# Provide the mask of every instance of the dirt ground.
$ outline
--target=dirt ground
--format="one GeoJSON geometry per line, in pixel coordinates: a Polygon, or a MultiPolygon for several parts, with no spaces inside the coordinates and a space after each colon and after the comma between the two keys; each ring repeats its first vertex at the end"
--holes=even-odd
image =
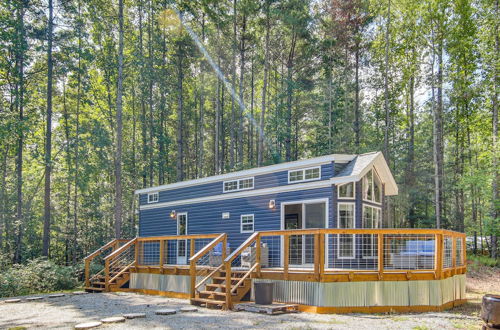
{"type": "Polygon", "coordinates": [[[467,285],[468,303],[445,312],[440,312],[413,314],[372,314],[324,315],[304,313],[278,315],[274,316],[243,312],[230,312],[201,308],[196,312],[162,316],[155,315],[154,310],[165,308],[179,309],[190,304],[187,300],[150,296],[131,293],[112,293],[77,295],[67,294],[63,297],[55,298],[45,298],[39,301],[28,302],[23,298],[22,302],[10,304],[0,301],[0,329],[72,329],[77,323],[100,320],[105,317],[118,316],[124,313],[141,312],[146,313],[146,318],[130,320],[120,324],[104,325],[96,329],[272,329],[278,328],[295,329],[386,329],[479,329],[482,324],[479,317],[482,295],[486,293],[500,293],[500,269],[487,268],[475,269],[471,268],[468,274],[467,285]]]}

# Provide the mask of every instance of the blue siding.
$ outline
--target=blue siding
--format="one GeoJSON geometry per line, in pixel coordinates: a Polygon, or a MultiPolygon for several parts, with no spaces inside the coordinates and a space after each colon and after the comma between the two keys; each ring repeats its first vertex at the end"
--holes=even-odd
{"type": "MultiPolygon", "coordinates": [[[[223,180],[216,182],[169,190],[159,192],[159,202],[171,202],[180,200],[204,197],[223,194],[223,180]]],[[[288,185],[288,170],[260,175],[254,177],[254,189],[262,189],[288,185]]],[[[321,180],[326,180],[333,177],[333,163],[329,164],[325,164],[321,166],[321,180]]],[[[147,204],[147,194],[140,194],[139,199],[140,205],[147,204]]],[[[232,193],[224,193],[224,195],[230,194],[232,193]]]]}
{"type": "Polygon", "coordinates": [[[188,234],[215,233],[227,233],[232,248],[238,247],[251,233],[240,233],[240,215],[245,214],[254,214],[254,231],[279,230],[281,225],[280,214],[280,203],[286,202],[310,199],[329,198],[329,215],[332,215],[332,187],[316,189],[289,192],[259,196],[240,198],[186,205],[181,205],[173,207],[149,209],[140,211],[139,236],[145,237],[150,236],[176,235],[176,219],[171,219],[169,215],[173,208],[177,212],[188,212],[188,234]],[[267,207],[270,199],[276,200],[276,207],[272,210],[267,207]],[[230,212],[230,219],[222,219],[222,212],[230,212]]]}

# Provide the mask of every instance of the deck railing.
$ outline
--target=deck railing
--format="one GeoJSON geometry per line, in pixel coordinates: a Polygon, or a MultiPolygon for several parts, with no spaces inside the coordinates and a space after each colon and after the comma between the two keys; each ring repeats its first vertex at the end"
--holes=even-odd
{"type": "Polygon", "coordinates": [[[84,269],[85,275],[85,286],[88,287],[90,286],[90,282],[92,278],[99,275],[104,273],[104,258],[110,254],[118,249],[122,245],[127,243],[129,241],[126,239],[114,239],[109,242],[100,248],[96,250],[84,258],[85,270],[84,269]],[[100,269],[96,274],[91,274],[91,264],[96,263],[100,269]]]}

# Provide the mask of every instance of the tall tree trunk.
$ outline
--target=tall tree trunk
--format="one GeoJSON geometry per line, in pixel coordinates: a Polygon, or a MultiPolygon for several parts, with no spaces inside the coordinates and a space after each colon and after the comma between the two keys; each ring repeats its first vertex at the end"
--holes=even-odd
{"type": "Polygon", "coordinates": [[[354,125],[355,137],[355,147],[356,153],[360,152],[361,121],[360,104],[360,95],[359,72],[359,68],[360,48],[359,41],[356,41],[355,56],[355,121],[354,125]]]}
{"type": "MultiPolygon", "coordinates": [[[[7,223],[6,208],[7,203],[6,198],[6,190],[7,168],[7,158],[9,150],[9,145],[7,145],[2,156],[2,173],[0,185],[0,252],[7,254],[7,248],[4,249],[4,231],[7,228],[6,221],[7,223]]],[[[9,241],[6,237],[5,242],[9,241]]],[[[5,247],[8,247],[6,242],[5,247]]]]}
{"type": "MultiPolygon", "coordinates": [[[[498,142],[498,83],[499,79],[498,72],[498,55],[500,51],[499,46],[499,20],[497,19],[495,23],[494,33],[495,37],[495,49],[493,65],[493,88],[492,111],[492,119],[493,123],[492,127],[493,153],[493,178],[492,182],[493,198],[492,217],[496,222],[500,217],[500,197],[499,193],[500,173],[498,166],[499,143],[498,142]]],[[[498,256],[497,236],[493,233],[491,235],[491,257],[496,259],[498,256]]],[[[494,17],[498,17],[499,13],[499,0],[495,0],[495,13],[494,17]]]]}
{"type": "Polygon", "coordinates": [[[415,147],[415,137],[414,135],[415,131],[414,108],[415,77],[411,75],[409,83],[409,105],[408,118],[409,132],[408,147],[407,170],[407,175],[406,184],[409,190],[409,204],[408,217],[410,228],[414,228],[416,220],[415,217],[416,212],[415,205],[415,199],[412,192],[415,186],[414,162],[415,154],[414,155],[415,147]]]}
{"type": "MultiPolygon", "coordinates": [[[[203,177],[204,171],[203,172],[204,164],[204,109],[205,97],[204,72],[203,61],[200,61],[200,103],[199,108],[200,106],[199,121],[199,141],[198,164],[198,177],[203,177]]],[[[203,12],[202,17],[202,43],[205,44],[205,15],[203,12]]]]}
{"type": "Polygon", "coordinates": [[[65,204],[66,212],[65,237],[65,260],[67,266],[70,260],[70,254],[71,229],[70,229],[72,217],[71,216],[71,194],[72,190],[71,183],[72,165],[71,156],[70,139],[69,116],[66,99],[66,82],[64,79],[63,84],[63,106],[64,128],[66,144],[65,147],[66,155],[65,156],[67,170],[66,185],[66,199],[65,204]]]}
{"type": "Polygon", "coordinates": [[[184,54],[183,53],[182,44],[182,40],[178,42],[177,56],[178,58],[178,79],[177,83],[178,95],[177,123],[177,181],[182,181],[184,178],[184,150],[183,146],[184,142],[183,137],[183,80],[183,70],[182,66],[184,54]]]}
{"type": "MultiPolygon", "coordinates": [[[[219,77],[217,74],[216,97],[216,107],[215,122],[214,145],[214,156],[215,170],[215,174],[220,174],[221,170],[220,142],[221,132],[220,126],[221,120],[221,82],[219,77]]],[[[220,69],[221,61],[220,48],[217,52],[217,64],[220,69]]],[[[217,25],[217,40],[220,40],[220,30],[217,25]]]]}
{"type": "MultiPolygon", "coordinates": [[[[242,25],[240,47],[240,70],[239,93],[239,98],[242,103],[244,99],[244,82],[245,60],[245,53],[246,47],[245,43],[247,22],[246,24],[246,15],[243,11],[242,20],[242,25]]],[[[243,144],[244,128],[243,124],[244,118],[244,109],[239,109],[238,114],[238,127],[239,125],[238,134],[238,162],[240,168],[243,163],[243,144]]]]}
{"type": "Polygon", "coordinates": [[[150,185],[154,185],[154,165],[156,160],[153,153],[154,151],[154,146],[153,146],[156,135],[155,130],[154,120],[153,97],[153,87],[155,78],[153,74],[154,70],[153,65],[154,58],[153,51],[154,38],[153,33],[153,21],[154,17],[153,6],[152,0],[150,0],[149,4],[148,27],[148,62],[147,60],[148,68],[148,96],[149,118],[150,136],[148,149],[149,153],[149,177],[150,185]]]}
{"type": "Polygon", "coordinates": [[[23,203],[23,160],[24,138],[24,130],[23,126],[24,120],[24,62],[25,40],[25,26],[24,28],[25,3],[22,1],[17,4],[16,16],[17,26],[16,36],[17,34],[16,63],[17,74],[16,91],[16,107],[18,108],[19,118],[18,116],[19,122],[17,141],[16,170],[16,175],[17,179],[16,184],[17,199],[16,206],[16,213],[17,231],[15,248],[14,263],[21,263],[22,247],[22,240],[24,228],[23,203]]]}
{"type": "Polygon", "coordinates": [[[264,67],[264,71],[262,93],[262,98],[260,119],[259,123],[258,132],[258,139],[257,162],[257,166],[262,166],[263,162],[264,148],[264,127],[265,123],[266,103],[267,89],[269,69],[269,50],[270,28],[270,0],[266,0],[265,6],[266,10],[266,21],[265,44],[264,67]]]}
{"type": "Polygon", "coordinates": [[[116,113],[116,145],[115,168],[115,173],[116,177],[115,184],[115,207],[114,211],[115,229],[115,236],[117,239],[121,237],[122,217],[122,141],[122,132],[123,128],[122,117],[122,105],[123,83],[123,49],[124,47],[123,14],[124,9],[123,0],[119,0],[118,4],[119,8],[118,14],[119,30],[118,57],[118,75],[117,90],[116,113]]]}
{"type": "Polygon", "coordinates": [[[52,100],[53,78],[52,42],[53,40],[53,0],[48,0],[48,8],[49,12],[47,38],[48,38],[47,53],[47,103],[46,118],[45,155],[44,159],[45,163],[45,183],[44,206],[43,246],[42,251],[42,256],[49,256],[50,237],[51,215],[51,165],[52,159],[51,155],[52,147],[52,100]]]}
{"type": "Polygon", "coordinates": [[[231,72],[232,78],[231,84],[232,88],[231,109],[230,137],[230,168],[234,170],[235,164],[235,153],[237,141],[236,140],[236,110],[235,97],[234,93],[236,93],[236,59],[237,37],[237,0],[233,0],[233,32],[232,61],[231,66],[232,64],[231,72]]]}
{"type": "Polygon", "coordinates": [[[390,39],[391,10],[391,0],[389,0],[388,3],[387,14],[387,18],[385,38],[385,48],[384,71],[384,102],[385,118],[384,141],[384,155],[388,164],[390,161],[389,141],[390,119],[389,91],[389,61],[390,39]]]}
{"type": "Polygon", "coordinates": [[[141,163],[142,171],[143,187],[147,187],[148,183],[147,181],[148,175],[148,164],[146,163],[148,152],[148,144],[147,127],[146,123],[147,119],[144,86],[143,78],[145,73],[144,66],[143,41],[143,22],[142,24],[143,16],[143,0],[139,0],[138,17],[139,40],[138,41],[140,64],[139,63],[140,71],[140,84],[141,114],[141,127],[142,149],[142,159],[141,163]]]}
{"type": "Polygon", "coordinates": [[[287,65],[287,103],[286,126],[286,134],[285,143],[286,161],[291,161],[292,157],[291,153],[291,149],[292,117],[293,93],[293,76],[294,64],[295,52],[297,37],[297,33],[293,30],[290,49],[288,54],[287,65]]]}
{"type": "Polygon", "coordinates": [[[254,166],[254,110],[254,56],[252,56],[251,65],[251,76],[250,83],[251,87],[250,104],[250,116],[248,132],[248,161],[250,166],[254,166]]]}

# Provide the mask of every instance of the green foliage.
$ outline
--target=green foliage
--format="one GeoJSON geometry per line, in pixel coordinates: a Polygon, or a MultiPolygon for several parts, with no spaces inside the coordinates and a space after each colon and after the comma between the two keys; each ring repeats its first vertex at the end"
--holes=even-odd
{"type": "Polygon", "coordinates": [[[29,261],[23,265],[16,264],[6,269],[2,269],[0,273],[0,297],[14,296],[62,290],[67,290],[75,288],[78,284],[75,267],[55,265],[55,263],[44,258],[38,258],[29,261]]]}
{"type": "Polygon", "coordinates": [[[477,267],[481,265],[483,265],[491,267],[500,267],[500,259],[496,259],[490,258],[492,257],[478,255],[468,254],[467,257],[468,261],[473,262],[472,267],[477,267]]]}

